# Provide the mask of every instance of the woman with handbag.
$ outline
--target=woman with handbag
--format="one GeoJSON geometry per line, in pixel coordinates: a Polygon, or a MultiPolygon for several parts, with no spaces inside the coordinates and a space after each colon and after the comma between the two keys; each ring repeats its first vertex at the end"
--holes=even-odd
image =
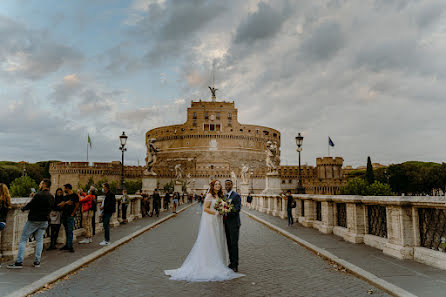
{"type": "Polygon", "coordinates": [[[60,187],[56,190],[55,197],[55,202],[49,216],[50,220],[49,224],[51,241],[50,245],[47,249],[47,251],[53,250],[57,249],[56,246],[59,233],[61,225],[61,218],[62,210],[57,205],[63,201],[64,193],[62,189],[60,187]]]}

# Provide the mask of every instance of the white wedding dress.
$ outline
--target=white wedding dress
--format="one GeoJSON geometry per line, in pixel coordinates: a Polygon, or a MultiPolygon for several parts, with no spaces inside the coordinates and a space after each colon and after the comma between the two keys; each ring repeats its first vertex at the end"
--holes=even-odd
{"type": "MultiPolygon", "coordinates": [[[[236,273],[231,269],[227,267],[228,256],[226,240],[222,216],[212,215],[203,211],[200,223],[198,235],[195,243],[186,259],[180,268],[172,270],[165,270],[165,274],[171,276],[170,280],[180,280],[192,282],[223,281],[245,276],[242,274],[236,273]]],[[[210,209],[214,210],[214,205],[216,201],[209,193],[204,202],[211,201],[210,209]]]]}

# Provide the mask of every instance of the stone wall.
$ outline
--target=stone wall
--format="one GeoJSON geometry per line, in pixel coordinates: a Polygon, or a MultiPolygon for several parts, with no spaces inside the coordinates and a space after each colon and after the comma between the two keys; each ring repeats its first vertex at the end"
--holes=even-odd
{"type": "MultiPolygon", "coordinates": [[[[314,228],[325,234],[334,234],[341,237],[345,240],[354,243],[363,243],[382,250],[386,254],[401,259],[410,259],[446,270],[446,245],[441,245],[442,237],[446,243],[446,231],[444,227],[446,223],[446,198],[442,196],[432,197],[412,196],[365,196],[331,195],[293,195],[297,205],[292,211],[294,219],[306,227],[314,228]]],[[[246,195],[242,195],[243,206],[286,219],[286,201],[279,196],[273,195],[254,195],[252,204],[246,203],[246,195]]]]}

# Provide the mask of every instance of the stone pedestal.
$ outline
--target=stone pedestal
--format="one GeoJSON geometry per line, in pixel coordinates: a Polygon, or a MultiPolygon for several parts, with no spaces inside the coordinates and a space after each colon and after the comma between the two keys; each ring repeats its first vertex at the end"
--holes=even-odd
{"type": "Polygon", "coordinates": [[[267,173],[266,175],[265,184],[265,188],[262,192],[262,194],[269,195],[277,195],[281,193],[281,180],[278,174],[279,173],[267,173]]]}
{"type": "Polygon", "coordinates": [[[155,175],[144,175],[142,179],[142,191],[147,193],[152,194],[155,188],[156,189],[157,187],[157,181],[158,183],[157,176],[155,175]]]}
{"type": "Polygon", "coordinates": [[[182,192],[182,183],[178,181],[176,181],[174,187],[174,192],[177,192],[181,194],[182,192]]]}
{"type": "Polygon", "coordinates": [[[240,183],[240,194],[243,195],[248,195],[249,191],[249,184],[247,183],[240,183]]]}

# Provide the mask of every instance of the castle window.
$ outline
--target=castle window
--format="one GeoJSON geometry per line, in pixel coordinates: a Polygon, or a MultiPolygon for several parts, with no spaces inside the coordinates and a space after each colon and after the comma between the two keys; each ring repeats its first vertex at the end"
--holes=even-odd
{"type": "Polygon", "coordinates": [[[289,181],[290,185],[292,182],[291,178],[289,181]]]}
{"type": "Polygon", "coordinates": [[[256,129],[256,134],[259,134],[259,129],[256,129]]]}
{"type": "Polygon", "coordinates": [[[219,120],[220,120],[220,112],[217,112],[216,115],[216,119],[219,120]]]}
{"type": "Polygon", "coordinates": [[[209,124],[204,124],[204,131],[209,131],[209,124]]]}
{"type": "Polygon", "coordinates": [[[214,165],[211,165],[210,168],[213,169],[214,169],[214,165]]]}
{"type": "MultiPolygon", "coordinates": [[[[193,126],[196,127],[197,125],[197,123],[195,119],[193,122],[193,126]]],[[[191,128],[191,130],[192,130],[192,129],[191,128]]]]}
{"type": "Polygon", "coordinates": [[[232,114],[230,113],[228,113],[228,119],[231,120],[232,118],[232,114]]]}
{"type": "Polygon", "coordinates": [[[195,111],[193,114],[193,119],[197,119],[197,114],[195,111]]]}
{"type": "Polygon", "coordinates": [[[220,124],[216,124],[216,131],[221,131],[221,125],[220,124]]]}
{"type": "Polygon", "coordinates": [[[273,133],[273,137],[277,137],[277,134],[275,133],[273,133]]]}
{"type": "Polygon", "coordinates": [[[263,133],[265,136],[269,135],[269,132],[265,130],[264,129],[263,133]]]}
{"type": "Polygon", "coordinates": [[[232,127],[232,122],[230,120],[228,123],[228,127],[232,127]]]}
{"type": "Polygon", "coordinates": [[[252,132],[250,131],[252,130],[248,130],[248,133],[252,132]]]}
{"type": "Polygon", "coordinates": [[[285,184],[285,180],[282,180],[282,184],[285,184]]]}
{"type": "Polygon", "coordinates": [[[210,129],[208,130],[212,131],[215,131],[215,125],[214,124],[210,124],[210,129]]]}
{"type": "Polygon", "coordinates": [[[243,132],[243,129],[240,129],[240,132],[243,132]]]}
{"type": "Polygon", "coordinates": [[[185,129],[183,128],[181,128],[181,131],[185,131],[185,129]]]}
{"type": "Polygon", "coordinates": [[[204,116],[206,120],[209,119],[209,115],[208,112],[205,112],[205,116],[204,116]]]}

